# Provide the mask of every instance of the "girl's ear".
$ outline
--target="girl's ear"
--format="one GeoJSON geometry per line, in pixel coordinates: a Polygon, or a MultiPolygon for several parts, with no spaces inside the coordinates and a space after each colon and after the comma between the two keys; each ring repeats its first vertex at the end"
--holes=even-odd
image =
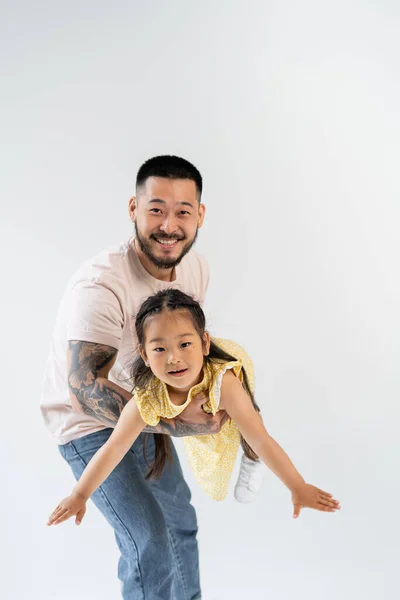
{"type": "Polygon", "coordinates": [[[203,352],[204,356],[208,356],[210,351],[210,347],[211,341],[210,334],[206,331],[203,336],[203,352]]]}
{"type": "Polygon", "coordinates": [[[146,353],[145,354],[144,348],[140,343],[138,349],[141,357],[144,362],[145,362],[146,366],[150,366],[149,365],[146,353]]]}

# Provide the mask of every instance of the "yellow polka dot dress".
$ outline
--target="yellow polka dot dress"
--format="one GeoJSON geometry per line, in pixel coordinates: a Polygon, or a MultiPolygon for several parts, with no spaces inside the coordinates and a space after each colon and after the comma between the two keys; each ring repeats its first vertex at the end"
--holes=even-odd
{"type": "MultiPolygon", "coordinates": [[[[149,426],[156,426],[161,418],[173,419],[181,413],[186,408],[193,398],[201,393],[206,393],[209,399],[203,406],[204,411],[215,415],[219,409],[221,386],[223,376],[227,369],[231,369],[241,382],[243,381],[243,368],[245,369],[251,390],[254,391],[254,369],[251,359],[241,346],[232,341],[213,337],[213,342],[226,352],[238,360],[225,363],[218,362],[205,365],[203,380],[189,390],[186,402],[182,405],[178,406],[172,403],[165,383],[154,377],[150,385],[144,390],[135,391],[134,396],[143,419],[149,426]]],[[[238,428],[232,420],[228,419],[217,434],[192,436],[184,437],[183,441],[190,465],[199,484],[213,500],[222,501],[226,496],[230,480],[234,467],[240,443],[240,436],[238,428]]]]}

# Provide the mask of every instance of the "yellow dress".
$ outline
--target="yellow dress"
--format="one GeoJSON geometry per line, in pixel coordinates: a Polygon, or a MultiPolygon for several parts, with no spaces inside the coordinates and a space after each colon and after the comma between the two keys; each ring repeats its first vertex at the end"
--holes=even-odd
{"type": "MultiPolygon", "coordinates": [[[[172,403],[165,383],[154,377],[150,385],[144,390],[135,391],[134,396],[143,419],[149,426],[156,426],[162,418],[172,419],[181,414],[194,397],[203,392],[207,393],[209,399],[203,406],[204,411],[214,415],[219,411],[219,406],[222,378],[227,369],[231,369],[242,383],[244,367],[248,378],[250,389],[254,392],[254,370],[252,361],[244,349],[233,341],[213,337],[213,342],[226,352],[238,359],[225,363],[214,363],[205,366],[203,380],[189,390],[186,402],[182,405],[178,406],[172,403]]],[[[236,424],[229,418],[217,434],[184,437],[183,441],[190,465],[199,484],[214,500],[223,500],[226,496],[230,480],[234,467],[240,443],[240,434],[236,424]]]]}

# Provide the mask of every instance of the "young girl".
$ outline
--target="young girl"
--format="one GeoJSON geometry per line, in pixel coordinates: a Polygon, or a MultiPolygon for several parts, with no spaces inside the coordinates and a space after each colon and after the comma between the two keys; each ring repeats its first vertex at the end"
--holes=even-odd
{"type": "MultiPolygon", "coordinates": [[[[206,396],[202,409],[213,414],[220,410],[226,411],[227,419],[218,434],[185,437],[184,441],[191,466],[199,483],[213,499],[221,500],[225,497],[239,447],[241,441],[246,456],[253,460],[261,459],[291,491],[295,519],[299,516],[301,508],[307,507],[327,512],[334,512],[340,508],[339,502],[328,493],[305,482],[281,447],[267,432],[259,415],[252,391],[254,378],[251,360],[240,346],[227,340],[212,340],[205,328],[205,317],[200,305],[190,297],[178,290],[169,289],[157,293],[146,300],[141,307],[136,318],[136,329],[140,354],[133,366],[134,398],[124,407],[113,433],[105,444],[90,461],[70,496],[61,501],[48,520],[48,525],[58,524],[76,515],[75,523],[80,525],[86,510],[86,502],[123,458],[146,425],[157,425],[161,417],[169,419],[184,418],[184,412],[192,398],[202,393],[206,396]]],[[[159,477],[170,455],[170,436],[157,434],[155,438],[155,456],[147,477],[159,477]]]]}

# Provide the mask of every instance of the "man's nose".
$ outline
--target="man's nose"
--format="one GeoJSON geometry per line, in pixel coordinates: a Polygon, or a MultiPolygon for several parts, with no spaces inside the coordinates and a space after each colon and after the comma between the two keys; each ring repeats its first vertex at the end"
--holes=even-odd
{"type": "Polygon", "coordinates": [[[164,219],[160,227],[161,230],[165,233],[169,235],[173,233],[178,229],[178,225],[176,217],[173,215],[167,215],[164,219]]]}

